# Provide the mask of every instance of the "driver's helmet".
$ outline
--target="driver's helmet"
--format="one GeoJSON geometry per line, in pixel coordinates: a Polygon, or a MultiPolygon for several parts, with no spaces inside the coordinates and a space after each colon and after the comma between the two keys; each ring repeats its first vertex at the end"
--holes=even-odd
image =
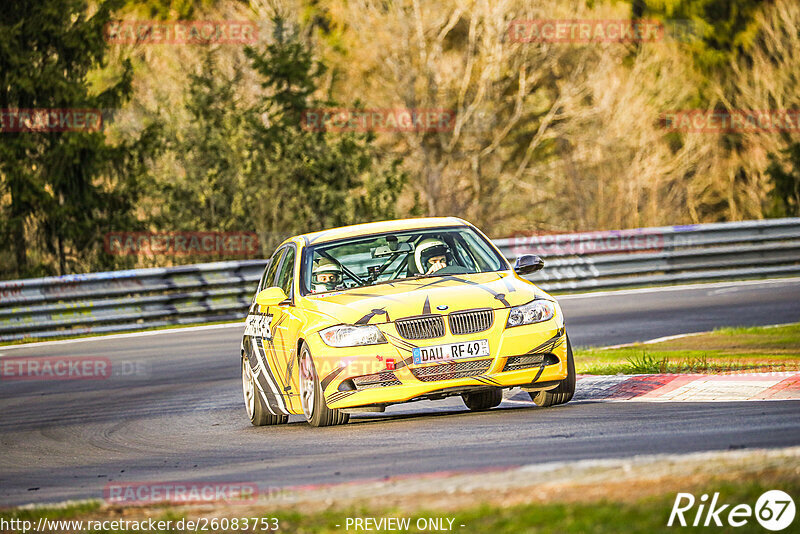
{"type": "Polygon", "coordinates": [[[452,255],[449,246],[439,239],[433,238],[425,238],[415,247],[415,262],[419,273],[424,274],[428,273],[430,269],[434,266],[434,260],[444,256],[444,264],[439,268],[449,265],[452,261],[452,255]]]}
{"type": "Polygon", "coordinates": [[[321,258],[314,266],[312,272],[312,288],[314,292],[322,292],[335,290],[342,282],[342,267],[337,261],[326,258],[321,258]]]}

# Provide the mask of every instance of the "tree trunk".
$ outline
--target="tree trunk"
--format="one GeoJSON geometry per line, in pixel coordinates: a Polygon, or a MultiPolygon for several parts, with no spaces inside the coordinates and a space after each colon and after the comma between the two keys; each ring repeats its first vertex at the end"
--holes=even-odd
{"type": "Polygon", "coordinates": [[[25,238],[24,224],[27,213],[22,197],[21,187],[17,177],[10,177],[11,213],[9,224],[15,253],[16,267],[16,277],[23,277],[27,271],[27,244],[25,238]]]}

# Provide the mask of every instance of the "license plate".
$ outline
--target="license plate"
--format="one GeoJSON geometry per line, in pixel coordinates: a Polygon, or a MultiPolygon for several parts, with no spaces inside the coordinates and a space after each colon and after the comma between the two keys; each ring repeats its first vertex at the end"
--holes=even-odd
{"type": "Polygon", "coordinates": [[[488,340],[479,340],[446,344],[426,347],[422,347],[414,348],[412,353],[414,364],[421,364],[452,360],[462,358],[490,356],[488,340]]]}

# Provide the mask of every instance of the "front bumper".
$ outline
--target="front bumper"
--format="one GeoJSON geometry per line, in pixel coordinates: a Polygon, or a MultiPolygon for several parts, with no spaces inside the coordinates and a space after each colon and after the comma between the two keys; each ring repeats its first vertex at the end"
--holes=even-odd
{"type": "Polygon", "coordinates": [[[311,336],[309,342],[327,405],[332,409],[395,404],[418,399],[444,397],[492,387],[504,388],[561,381],[567,377],[566,334],[562,319],[558,316],[546,322],[506,329],[506,314],[498,314],[497,321],[489,330],[475,334],[411,341],[402,339],[392,323],[378,324],[390,343],[363,347],[333,348],[325,345],[317,335],[311,336]],[[445,363],[414,365],[410,345],[425,346],[474,340],[489,339],[490,357],[461,359],[445,363]],[[363,376],[381,374],[381,383],[362,387],[357,385],[363,376]],[[387,369],[387,360],[394,360],[395,370],[387,369]]]}

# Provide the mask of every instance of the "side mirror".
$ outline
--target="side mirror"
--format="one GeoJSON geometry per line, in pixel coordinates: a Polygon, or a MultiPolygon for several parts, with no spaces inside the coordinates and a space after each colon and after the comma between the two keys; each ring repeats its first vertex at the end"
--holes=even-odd
{"type": "Polygon", "coordinates": [[[275,306],[289,299],[288,298],[282,288],[278,287],[269,287],[258,293],[256,297],[256,303],[262,307],[275,306]]]}
{"type": "Polygon", "coordinates": [[[514,266],[514,271],[519,275],[529,274],[541,270],[544,266],[544,261],[538,255],[523,255],[518,257],[514,266]]]}

